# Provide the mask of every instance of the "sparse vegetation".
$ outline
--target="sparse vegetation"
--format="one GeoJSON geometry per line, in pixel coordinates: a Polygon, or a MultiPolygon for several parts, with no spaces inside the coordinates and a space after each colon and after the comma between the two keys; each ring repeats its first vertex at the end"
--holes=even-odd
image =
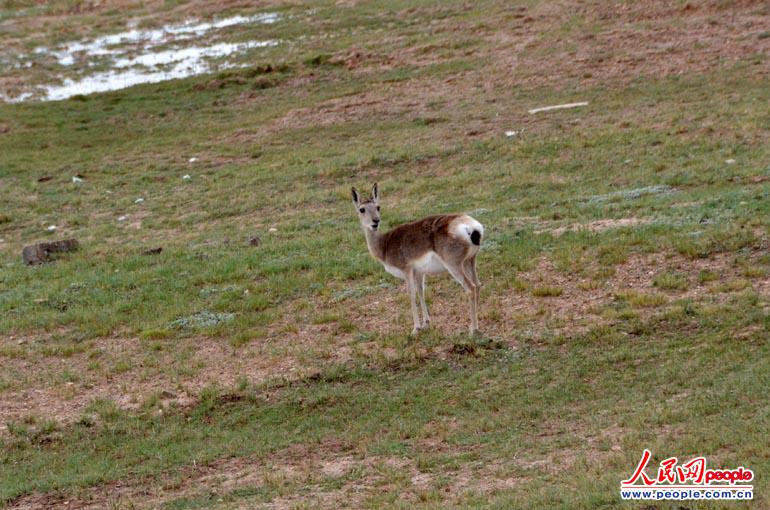
{"type": "Polygon", "coordinates": [[[627,301],[632,307],[655,308],[667,303],[668,299],[662,293],[642,292],[629,291],[616,296],[620,299],[627,301]]]}
{"type": "Polygon", "coordinates": [[[655,276],[653,280],[654,286],[664,290],[675,290],[682,291],[688,289],[688,283],[686,275],[676,271],[665,271],[655,276]]]}
{"type": "Polygon", "coordinates": [[[552,297],[559,296],[564,292],[561,288],[550,286],[540,286],[532,289],[532,295],[536,297],[552,297]]]}

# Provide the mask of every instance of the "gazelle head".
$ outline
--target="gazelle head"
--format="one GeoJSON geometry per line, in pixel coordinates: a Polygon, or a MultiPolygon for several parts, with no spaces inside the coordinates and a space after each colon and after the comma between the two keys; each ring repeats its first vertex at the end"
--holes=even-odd
{"type": "Polygon", "coordinates": [[[372,186],[371,198],[368,200],[363,200],[360,194],[354,186],[351,190],[352,192],[352,198],[358,214],[359,220],[364,230],[377,231],[380,221],[380,213],[378,187],[377,182],[372,186]]]}

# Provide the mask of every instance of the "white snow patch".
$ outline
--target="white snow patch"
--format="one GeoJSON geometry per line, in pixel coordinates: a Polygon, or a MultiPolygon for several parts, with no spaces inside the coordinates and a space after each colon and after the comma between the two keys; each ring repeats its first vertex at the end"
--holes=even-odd
{"type": "MultiPolygon", "coordinates": [[[[105,60],[109,70],[96,72],[76,78],[64,78],[63,83],[40,86],[34,91],[26,91],[14,97],[0,92],[0,100],[10,103],[22,102],[35,97],[45,100],[60,100],[75,96],[117,90],[144,83],[155,83],[207,73],[215,70],[235,67],[238,65],[227,62],[215,67],[209,60],[220,59],[253,49],[274,46],[280,43],[275,40],[252,41],[240,43],[216,43],[205,45],[183,47],[177,44],[204,36],[210,32],[237,25],[258,23],[271,24],[280,20],[281,16],[276,13],[262,13],[250,16],[239,15],[209,22],[190,21],[180,24],[167,25],[159,29],[143,30],[132,28],[123,32],[101,36],[94,39],[65,43],[54,48],[38,47],[33,52],[39,55],[51,55],[64,67],[72,66],[83,59],[87,69],[105,60]],[[156,46],[171,44],[177,47],[155,51],[156,46]],[[94,62],[94,57],[104,57],[100,62],[94,62]]],[[[22,65],[31,66],[32,62],[28,61],[22,65]]]]}
{"type": "Polygon", "coordinates": [[[101,36],[89,41],[76,41],[64,44],[54,49],[39,47],[34,50],[36,54],[53,54],[62,66],[69,66],[75,63],[75,55],[82,52],[89,56],[114,55],[125,54],[125,49],[120,46],[141,44],[146,50],[161,44],[201,37],[211,30],[224,28],[237,25],[258,23],[271,24],[279,20],[280,16],[276,13],[262,13],[251,16],[235,16],[211,22],[198,23],[191,21],[181,24],[167,25],[159,29],[145,30],[134,29],[118,33],[101,36]]]}
{"type": "MultiPolygon", "coordinates": [[[[245,43],[223,43],[208,47],[190,47],[175,51],[170,50],[157,53],[119,59],[114,66],[119,70],[98,72],[80,79],[65,79],[61,85],[47,85],[43,87],[42,99],[47,100],[63,100],[78,94],[86,95],[94,93],[117,90],[144,83],[155,83],[207,73],[215,69],[207,59],[225,56],[248,49],[278,45],[278,41],[254,41],[245,43]],[[170,63],[170,67],[158,69],[143,69],[155,61],[155,66],[170,63]]],[[[226,63],[217,67],[221,69],[232,68],[236,64],[226,63]]]]}

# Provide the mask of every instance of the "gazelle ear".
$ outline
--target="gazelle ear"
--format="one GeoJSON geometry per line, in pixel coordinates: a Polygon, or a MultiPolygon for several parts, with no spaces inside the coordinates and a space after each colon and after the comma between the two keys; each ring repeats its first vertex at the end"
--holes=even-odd
{"type": "Polygon", "coordinates": [[[357,207],[360,201],[360,196],[358,192],[355,187],[352,187],[351,190],[352,195],[352,199],[354,203],[357,207]]]}
{"type": "Polygon", "coordinates": [[[378,202],[379,201],[379,197],[378,184],[374,183],[371,194],[374,202],[378,202]]]}

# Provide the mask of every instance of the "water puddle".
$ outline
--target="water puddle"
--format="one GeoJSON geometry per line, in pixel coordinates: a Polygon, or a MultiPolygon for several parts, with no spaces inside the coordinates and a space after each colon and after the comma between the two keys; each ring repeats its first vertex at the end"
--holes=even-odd
{"type": "Polygon", "coordinates": [[[250,41],[241,43],[215,42],[208,45],[194,45],[194,41],[228,27],[252,24],[271,24],[281,20],[277,13],[262,13],[251,16],[235,16],[209,22],[190,21],[185,23],[168,25],[158,29],[144,30],[133,28],[123,32],[101,36],[91,40],[68,42],[53,48],[37,47],[30,56],[22,56],[9,67],[17,69],[32,67],[32,58],[52,59],[65,70],[71,70],[76,76],[61,76],[57,83],[34,86],[29,90],[10,96],[0,92],[0,100],[16,103],[34,99],[45,100],[60,100],[75,96],[117,90],[144,83],[154,83],[208,73],[217,70],[235,67],[239,65],[222,59],[235,57],[249,50],[274,46],[280,42],[275,40],[250,41]]]}

